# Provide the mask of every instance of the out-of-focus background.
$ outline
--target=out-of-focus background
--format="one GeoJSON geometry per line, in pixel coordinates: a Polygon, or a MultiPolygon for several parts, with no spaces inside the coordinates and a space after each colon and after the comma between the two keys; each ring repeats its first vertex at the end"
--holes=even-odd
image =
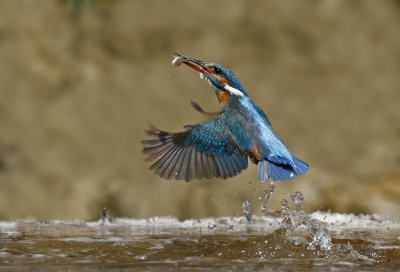
{"type": "Polygon", "coordinates": [[[113,216],[144,217],[159,215],[172,215],[181,219],[242,214],[241,204],[245,200],[252,200],[253,213],[261,215],[258,198],[268,186],[257,181],[256,167],[252,165],[239,176],[226,180],[215,179],[189,182],[161,179],[148,169],[151,164],[142,161],[140,141],[146,138],[144,131],[149,122],[166,131],[183,131],[183,125],[210,120],[190,107],[190,99],[197,102],[207,111],[217,111],[218,105],[213,89],[198,77],[197,73],[185,66],[174,68],[169,65],[174,51],[206,61],[218,62],[234,71],[254,101],[264,109],[277,133],[291,151],[310,165],[309,172],[292,181],[280,182],[269,204],[269,209],[279,209],[281,200],[299,189],[304,195],[304,209],[309,212],[330,209],[334,212],[371,213],[399,212],[400,196],[400,1],[346,1],[342,0],[302,1],[195,1],[63,0],[59,1],[0,1],[0,220],[14,220],[33,216],[40,220],[80,218],[86,220],[99,219],[103,205],[107,206],[113,216]]]}

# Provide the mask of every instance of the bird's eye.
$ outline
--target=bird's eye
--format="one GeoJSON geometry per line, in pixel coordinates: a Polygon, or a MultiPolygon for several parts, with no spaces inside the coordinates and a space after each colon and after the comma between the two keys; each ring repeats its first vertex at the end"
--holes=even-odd
{"type": "Polygon", "coordinates": [[[214,67],[214,72],[218,74],[221,73],[221,69],[217,67],[214,67]]]}

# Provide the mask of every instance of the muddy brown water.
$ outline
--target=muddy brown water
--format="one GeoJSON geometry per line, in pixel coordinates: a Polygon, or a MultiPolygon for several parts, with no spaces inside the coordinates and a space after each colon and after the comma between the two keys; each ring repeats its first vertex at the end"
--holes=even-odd
{"type": "Polygon", "coordinates": [[[206,218],[181,222],[173,217],[156,217],[145,219],[115,218],[111,223],[100,220],[95,222],[85,222],[80,220],[40,222],[33,220],[25,220],[14,222],[0,222],[0,266],[2,271],[45,270],[125,271],[132,269],[155,270],[214,270],[218,269],[256,271],[261,270],[304,271],[341,270],[368,271],[372,270],[389,271],[400,269],[400,252],[399,247],[400,225],[400,214],[356,216],[349,214],[333,214],[317,212],[307,216],[316,220],[329,230],[332,243],[330,250],[325,250],[318,245],[312,247],[312,238],[306,227],[299,227],[288,235],[281,227],[282,216],[278,213],[260,217],[255,216],[251,218],[239,217],[206,218]]]}

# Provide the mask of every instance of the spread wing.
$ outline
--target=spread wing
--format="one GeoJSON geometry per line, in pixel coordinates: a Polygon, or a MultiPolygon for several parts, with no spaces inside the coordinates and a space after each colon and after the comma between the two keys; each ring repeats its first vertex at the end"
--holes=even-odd
{"type": "Polygon", "coordinates": [[[149,168],[162,178],[190,181],[194,179],[210,178],[215,177],[224,179],[235,176],[248,167],[247,155],[237,147],[235,140],[225,125],[217,119],[211,121],[198,124],[194,126],[185,126],[185,131],[177,133],[171,133],[160,130],[152,126],[145,132],[150,136],[156,138],[151,140],[145,140],[141,142],[143,148],[142,153],[148,156],[145,161],[158,160],[149,168]]]}

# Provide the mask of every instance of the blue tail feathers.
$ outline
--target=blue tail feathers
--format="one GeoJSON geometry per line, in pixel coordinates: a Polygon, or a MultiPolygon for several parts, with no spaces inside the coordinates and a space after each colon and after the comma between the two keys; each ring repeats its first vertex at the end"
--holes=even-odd
{"type": "Polygon", "coordinates": [[[280,180],[282,181],[292,179],[306,172],[309,168],[308,164],[301,160],[293,156],[292,159],[294,163],[295,167],[290,166],[292,165],[275,164],[266,160],[258,162],[258,177],[262,182],[266,182],[269,176],[272,180],[276,181],[280,180]]]}

